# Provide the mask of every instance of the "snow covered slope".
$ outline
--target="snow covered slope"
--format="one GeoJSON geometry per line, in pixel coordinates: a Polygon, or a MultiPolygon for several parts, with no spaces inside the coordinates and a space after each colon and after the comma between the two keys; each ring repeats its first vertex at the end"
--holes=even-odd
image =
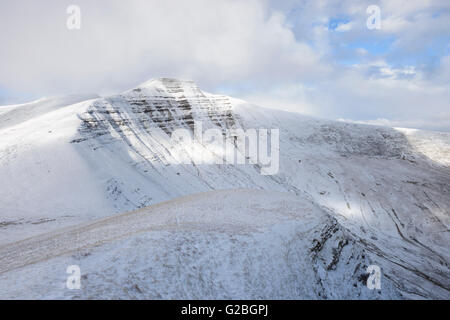
{"type": "Polygon", "coordinates": [[[59,232],[47,234],[0,248],[0,298],[55,299],[91,299],[95,298],[118,299],[298,299],[359,299],[401,298],[390,279],[383,280],[382,290],[369,290],[366,286],[366,268],[371,262],[368,252],[330,216],[310,201],[289,194],[250,190],[218,191],[190,196],[59,232]],[[65,269],[70,265],[79,265],[82,275],[81,290],[67,290],[65,269]],[[25,282],[28,290],[22,290],[25,282]]]}
{"type": "Polygon", "coordinates": [[[287,192],[315,203],[334,217],[342,228],[375,256],[384,273],[407,298],[450,298],[450,233],[450,134],[381,127],[320,120],[292,113],[260,108],[232,98],[204,93],[193,82],[170,79],[156,79],[119,95],[80,102],[29,117],[7,117],[0,110],[0,178],[4,182],[0,187],[0,243],[7,243],[62,227],[144,207],[182,196],[211,190],[245,188],[287,192]],[[258,164],[234,165],[215,164],[214,153],[210,162],[199,166],[195,160],[196,154],[210,152],[205,147],[190,155],[192,164],[179,164],[176,156],[186,151],[184,145],[171,145],[170,136],[175,129],[184,128],[192,131],[195,121],[201,121],[204,128],[280,129],[280,169],[277,175],[262,176],[258,164]]]}

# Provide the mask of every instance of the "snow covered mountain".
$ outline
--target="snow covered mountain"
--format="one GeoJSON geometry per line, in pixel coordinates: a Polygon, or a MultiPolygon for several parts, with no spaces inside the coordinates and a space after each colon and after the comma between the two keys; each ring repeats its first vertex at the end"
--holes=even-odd
{"type": "MultiPolygon", "coordinates": [[[[450,215],[450,134],[407,129],[398,129],[320,120],[297,114],[257,107],[236,99],[202,92],[193,82],[173,79],[151,80],[132,90],[110,97],[89,99],[72,97],[67,101],[40,101],[29,104],[0,108],[0,204],[0,238],[0,253],[21,243],[15,242],[47,231],[50,236],[60,228],[142,208],[186,195],[228,189],[265,190],[263,198],[278,197],[278,192],[289,193],[306,206],[306,202],[314,206],[319,215],[312,233],[326,229],[325,217],[336,223],[330,230],[339,230],[345,234],[345,241],[333,237],[334,232],[325,231],[324,241],[333,248],[327,256],[356,261],[355,254],[340,256],[342,252],[365,252],[368,261],[358,260],[361,265],[375,264],[381,267],[387,287],[380,297],[429,298],[450,298],[450,215]],[[187,145],[171,143],[170,135],[180,127],[194,132],[196,122],[201,122],[204,129],[213,128],[221,130],[263,128],[280,130],[279,172],[274,175],[262,175],[260,165],[253,163],[237,165],[215,163],[224,155],[208,150],[206,145],[190,153],[187,145]],[[209,161],[199,165],[196,156],[210,152],[209,161]],[[177,160],[180,153],[192,160],[186,165],[177,160]]],[[[315,297],[370,297],[360,289],[332,294],[337,279],[349,279],[359,273],[348,269],[332,280],[303,260],[323,284],[322,288],[309,282],[315,297]]],[[[1,287],[7,289],[8,280],[3,276],[17,273],[10,261],[23,261],[13,257],[23,251],[19,249],[0,256],[1,287]]],[[[268,219],[266,209],[271,204],[262,200],[258,192],[253,196],[247,194],[263,219],[268,219]]],[[[217,193],[213,202],[226,209],[230,204],[217,193]]],[[[264,297],[287,297],[272,287],[264,297]]],[[[298,245],[310,248],[315,239],[306,236],[298,245]]],[[[220,297],[217,293],[209,293],[199,290],[194,297],[220,297]]],[[[275,225],[282,224],[283,211],[267,210],[280,219],[275,225]]],[[[226,213],[222,212],[223,217],[212,224],[210,228],[227,222],[226,213]]],[[[229,296],[238,297],[241,291],[229,289],[229,296]]],[[[137,241],[137,236],[126,232],[128,241],[137,241]]],[[[291,297],[312,297],[305,294],[295,295],[292,287],[291,297]]],[[[211,200],[201,196],[207,208],[211,200]]],[[[231,201],[243,201],[243,197],[235,196],[231,201]]],[[[164,242],[168,249],[175,239],[164,242]]],[[[201,241],[190,234],[190,242],[201,241]]],[[[0,295],[8,296],[8,290],[2,289],[0,295]]],[[[302,218],[303,212],[298,212],[295,221],[302,218]]],[[[246,281],[253,284],[256,279],[247,277],[246,281]]],[[[40,237],[27,239],[34,244],[40,237]]],[[[253,263],[256,258],[246,255],[247,259],[253,263]]],[[[195,212],[201,211],[201,205],[197,203],[195,212]]],[[[305,279],[296,274],[300,283],[305,279]]],[[[62,254],[78,248],[57,253],[62,254]]]]}

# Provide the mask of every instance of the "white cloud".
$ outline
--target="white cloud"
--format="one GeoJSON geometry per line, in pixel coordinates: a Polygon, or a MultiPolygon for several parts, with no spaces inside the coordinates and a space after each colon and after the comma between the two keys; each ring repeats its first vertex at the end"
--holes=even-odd
{"type": "Polygon", "coordinates": [[[289,84],[285,84],[278,86],[273,86],[263,91],[259,91],[250,93],[245,93],[240,96],[240,98],[258,105],[270,108],[282,109],[288,111],[293,111],[311,115],[314,115],[317,111],[316,106],[309,101],[309,96],[316,93],[314,88],[305,86],[305,85],[297,83],[293,83],[289,84]]]}
{"type": "Polygon", "coordinates": [[[411,69],[397,69],[379,62],[382,71],[376,75],[366,77],[365,66],[356,66],[351,69],[344,69],[336,70],[329,79],[322,79],[308,87],[285,84],[280,86],[281,89],[269,90],[262,94],[258,93],[249,94],[242,97],[252,102],[272,107],[277,105],[281,109],[292,111],[299,111],[324,118],[339,119],[350,119],[365,122],[375,119],[389,119],[390,122],[375,122],[382,125],[421,128],[450,131],[450,117],[448,101],[450,101],[450,85],[440,85],[424,80],[422,74],[417,74],[411,69]],[[413,73],[411,77],[404,77],[405,73],[413,73]]]}
{"type": "Polygon", "coordinates": [[[347,22],[349,23],[343,23],[339,24],[335,30],[335,31],[342,32],[348,31],[351,30],[354,25],[352,22],[347,22]]]}
{"type": "Polygon", "coordinates": [[[450,56],[441,57],[438,69],[412,63],[399,64],[390,62],[415,56],[434,38],[448,34],[450,23],[448,12],[450,5],[437,0],[381,1],[382,30],[371,31],[366,29],[367,7],[374,1],[366,0],[331,1],[213,0],[131,0],[126,2],[119,0],[76,0],[82,11],[82,27],[80,31],[70,31],[66,29],[67,7],[73,1],[30,0],[0,1],[0,88],[10,92],[39,96],[81,92],[106,94],[128,89],[152,77],[170,76],[194,79],[204,89],[215,92],[218,88],[229,87],[238,96],[259,104],[329,118],[344,118],[363,121],[379,119],[442,129],[449,118],[448,105],[450,98],[450,56]],[[387,36],[395,39],[393,52],[377,54],[358,44],[372,42],[376,44],[387,36]],[[349,22],[338,26],[334,33],[326,25],[331,18],[348,17],[349,22]],[[351,62],[343,66],[338,60],[340,53],[351,62]],[[346,43],[356,43],[357,47],[350,47],[345,51],[346,43]],[[441,9],[442,14],[434,14],[441,9]]]}
{"type": "Polygon", "coordinates": [[[436,119],[431,127],[430,121],[422,120],[416,120],[412,121],[404,120],[392,120],[381,118],[376,119],[372,120],[361,120],[343,119],[341,118],[337,121],[353,123],[373,125],[389,127],[400,128],[419,128],[435,130],[445,130],[450,127],[450,119],[436,119]]]}
{"type": "Polygon", "coordinates": [[[38,93],[67,92],[92,90],[97,91],[111,91],[133,85],[153,76],[172,76],[192,78],[207,85],[229,81],[274,77],[286,79],[292,77],[307,76],[319,67],[319,58],[307,44],[296,41],[292,31],[286,26],[283,14],[268,9],[264,2],[253,0],[246,1],[224,0],[161,1],[157,0],[135,0],[126,2],[115,0],[95,1],[79,0],[82,16],[82,27],[80,31],[69,31],[66,27],[66,11],[67,3],[50,1],[28,2],[24,11],[24,1],[9,1],[0,3],[0,36],[2,43],[0,54],[0,84],[10,89],[38,93]]]}

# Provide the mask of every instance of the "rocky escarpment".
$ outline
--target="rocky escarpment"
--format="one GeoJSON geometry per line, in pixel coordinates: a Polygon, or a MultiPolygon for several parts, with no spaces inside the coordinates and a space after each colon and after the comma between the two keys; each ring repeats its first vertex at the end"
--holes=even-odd
{"type": "Polygon", "coordinates": [[[125,92],[124,94],[96,100],[84,113],[78,114],[82,122],[79,132],[80,136],[71,141],[77,143],[97,137],[115,133],[123,137],[143,131],[149,133],[153,129],[159,128],[169,136],[175,129],[184,128],[194,131],[194,121],[200,121],[206,126],[215,126],[224,130],[236,127],[238,120],[232,110],[232,105],[228,98],[224,96],[213,95],[204,93],[191,81],[181,81],[174,79],[162,79],[152,80],[132,90],[125,92]]]}

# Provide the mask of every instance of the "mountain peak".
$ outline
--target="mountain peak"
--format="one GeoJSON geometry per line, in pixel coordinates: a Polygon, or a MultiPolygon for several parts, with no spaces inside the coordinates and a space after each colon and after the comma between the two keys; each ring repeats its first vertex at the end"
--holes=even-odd
{"type": "Polygon", "coordinates": [[[161,78],[153,78],[139,85],[137,88],[152,88],[162,86],[166,87],[177,86],[184,86],[197,87],[196,83],[193,81],[188,79],[184,79],[172,78],[163,77],[161,78]]]}

